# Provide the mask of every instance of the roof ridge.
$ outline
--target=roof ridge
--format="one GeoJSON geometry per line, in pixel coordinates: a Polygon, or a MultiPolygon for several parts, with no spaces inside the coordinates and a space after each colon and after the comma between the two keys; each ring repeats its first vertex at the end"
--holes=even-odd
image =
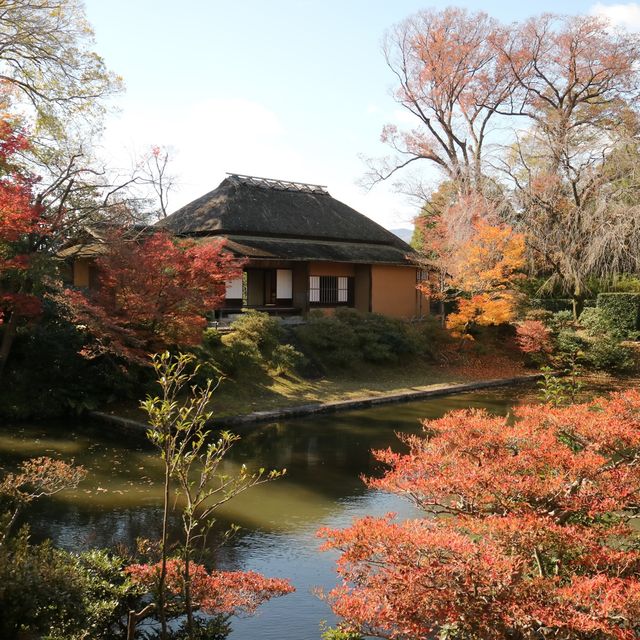
{"type": "Polygon", "coordinates": [[[231,173],[226,173],[231,181],[246,185],[283,191],[289,191],[329,195],[326,185],[322,185],[270,178],[231,173]]]}

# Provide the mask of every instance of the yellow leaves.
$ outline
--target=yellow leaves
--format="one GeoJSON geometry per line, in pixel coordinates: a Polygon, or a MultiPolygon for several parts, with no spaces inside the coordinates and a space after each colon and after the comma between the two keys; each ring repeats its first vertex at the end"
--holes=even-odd
{"type": "Polygon", "coordinates": [[[462,290],[475,292],[492,291],[499,289],[510,289],[514,281],[522,277],[520,271],[525,265],[525,240],[523,234],[514,232],[511,227],[504,225],[491,225],[483,220],[478,220],[475,224],[476,232],[463,248],[461,254],[465,257],[458,270],[456,283],[462,290]]]}
{"type": "Polygon", "coordinates": [[[512,322],[516,316],[516,296],[513,292],[505,291],[506,292],[476,294],[469,299],[459,299],[458,304],[458,312],[447,316],[447,327],[454,335],[461,336],[465,335],[469,326],[473,324],[483,326],[498,325],[512,322]]]}
{"type": "Polygon", "coordinates": [[[523,234],[517,233],[509,226],[492,225],[482,219],[475,223],[475,235],[465,244],[462,254],[465,258],[458,270],[456,282],[459,288],[471,294],[471,298],[463,298],[458,301],[458,312],[448,316],[447,326],[456,336],[464,336],[472,324],[483,326],[498,325],[512,322],[516,316],[517,296],[513,289],[515,282],[525,276],[519,271],[524,267],[525,240],[523,234]]]}

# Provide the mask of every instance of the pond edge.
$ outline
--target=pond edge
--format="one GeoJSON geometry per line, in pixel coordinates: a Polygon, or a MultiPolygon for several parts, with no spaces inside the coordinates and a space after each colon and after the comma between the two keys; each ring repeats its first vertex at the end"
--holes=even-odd
{"type": "MultiPolygon", "coordinates": [[[[404,402],[426,398],[451,395],[488,388],[520,385],[543,378],[543,374],[528,374],[520,376],[477,381],[420,388],[375,396],[323,403],[313,403],[265,411],[257,411],[247,414],[213,419],[208,426],[212,428],[226,428],[299,417],[372,407],[379,405],[404,402]]],[[[138,421],[100,411],[89,411],[88,416],[128,432],[146,432],[148,425],[138,421]]]]}

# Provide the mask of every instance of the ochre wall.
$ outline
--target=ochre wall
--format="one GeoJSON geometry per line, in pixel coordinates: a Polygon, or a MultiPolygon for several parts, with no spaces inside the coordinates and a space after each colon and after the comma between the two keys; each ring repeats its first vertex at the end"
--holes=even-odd
{"type": "Polygon", "coordinates": [[[393,317],[404,318],[411,318],[419,315],[419,294],[416,288],[416,269],[412,267],[402,267],[379,265],[371,265],[371,304],[373,312],[393,317]]]}

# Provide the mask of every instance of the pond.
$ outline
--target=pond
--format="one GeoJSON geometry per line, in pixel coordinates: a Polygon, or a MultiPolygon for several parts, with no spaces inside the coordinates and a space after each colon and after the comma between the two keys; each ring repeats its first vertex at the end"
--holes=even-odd
{"type": "MultiPolygon", "coordinates": [[[[217,553],[217,565],[224,569],[257,570],[268,576],[289,578],[296,588],[296,593],[265,604],[254,618],[234,619],[230,640],[318,640],[320,621],[335,622],[327,605],[314,594],[314,588],[335,586],[334,554],[319,552],[315,533],[321,526],[343,527],[364,514],[382,515],[393,510],[403,517],[412,515],[412,507],[396,497],[366,489],[359,476],[376,474],[380,471],[369,450],[397,445],[396,431],[418,432],[420,419],[438,417],[450,410],[469,407],[481,407],[502,415],[532,392],[522,387],[479,393],[469,393],[409,403],[257,426],[243,432],[228,461],[230,469],[244,463],[250,468],[287,468],[286,477],[255,488],[233,500],[219,514],[219,529],[224,530],[230,522],[242,526],[242,531],[217,553]]],[[[77,490],[35,503],[27,514],[34,541],[50,537],[57,545],[73,550],[97,547],[132,546],[137,537],[158,538],[161,520],[161,464],[154,450],[142,439],[127,440],[104,425],[59,423],[42,426],[0,426],[0,466],[13,466],[26,457],[47,455],[75,461],[88,469],[88,477],[77,490]]]]}

